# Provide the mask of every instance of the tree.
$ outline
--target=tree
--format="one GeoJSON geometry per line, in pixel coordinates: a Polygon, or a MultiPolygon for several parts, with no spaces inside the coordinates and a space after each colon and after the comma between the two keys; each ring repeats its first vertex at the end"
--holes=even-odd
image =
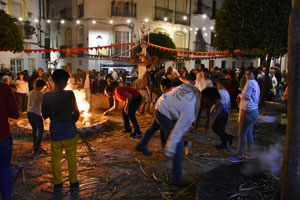
{"type": "Polygon", "coordinates": [[[293,7],[290,18],[289,30],[288,51],[288,81],[289,79],[288,88],[288,119],[283,163],[280,176],[280,180],[278,189],[277,194],[277,199],[284,200],[300,200],[300,155],[299,157],[300,149],[300,122],[299,124],[300,116],[300,91],[299,87],[300,83],[300,59],[299,55],[300,51],[299,32],[300,26],[300,0],[293,0],[293,7]]]}
{"type": "MultiPolygon", "coordinates": [[[[161,33],[150,33],[149,36],[149,42],[163,47],[174,49],[176,49],[176,47],[173,41],[168,35],[161,33]]],[[[150,46],[149,47],[148,45],[147,50],[148,53],[151,57],[156,56],[160,59],[176,59],[176,53],[174,52],[170,52],[157,49],[150,46]]],[[[141,48],[140,46],[135,49],[134,54],[137,55],[140,51],[141,53],[141,48]]],[[[148,36],[149,35],[145,36],[145,40],[148,41],[148,36]]]]}
{"type": "MultiPolygon", "coordinates": [[[[290,0],[231,0],[225,0],[217,14],[215,27],[216,35],[214,42],[215,47],[220,50],[226,50],[231,53],[235,50],[240,50],[239,56],[253,56],[266,58],[265,66],[267,67],[267,74],[269,74],[269,70],[271,58],[282,56],[287,52],[288,24],[288,20],[291,7],[290,0]]],[[[262,102],[264,101],[266,90],[265,86],[262,92],[262,102]]],[[[266,76],[265,83],[266,83],[268,76],[266,76]]]]}
{"type": "Polygon", "coordinates": [[[0,49],[3,51],[9,51],[11,50],[15,52],[19,52],[23,51],[23,43],[24,45],[23,38],[23,34],[21,30],[16,24],[13,18],[7,14],[4,10],[0,9],[0,49]]]}

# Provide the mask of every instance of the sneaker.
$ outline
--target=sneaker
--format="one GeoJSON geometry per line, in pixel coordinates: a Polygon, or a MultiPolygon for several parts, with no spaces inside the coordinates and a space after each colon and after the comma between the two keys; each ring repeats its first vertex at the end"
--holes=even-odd
{"type": "Polygon", "coordinates": [[[147,149],[148,148],[140,145],[137,145],[135,149],[138,151],[142,152],[143,154],[147,156],[151,156],[152,154],[152,152],[147,149]]]}
{"type": "Polygon", "coordinates": [[[178,187],[186,187],[190,185],[192,183],[190,182],[189,182],[183,179],[173,178],[171,181],[170,185],[172,185],[178,187]]]}
{"type": "Polygon", "coordinates": [[[142,134],[140,133],[132,133],[131,132],[130,137],[135,138],[141,138],[142,136],[142,134]]]}
{"type": "Polygon", "coordinates": [[[227,146],[222,144],[218,144],[220,145],[216,145],[216,149],[227,149],[227,146]]]}
{"type": "Polygon", "coordinates": [[[232,156],[227,159],[228,161],[233,163],[242,162],[243,161],[243,157],[239,155],[235,155],[233,156],[232,156]]]}
{"type": "Polygon", "coordinates": [[[54,192],[61,192],[63,187],[62,188],[62,183],[58,184],[54,184],[54,192]]]}
{"type": "Polygon", "coordinates": [[[75,191],[79,190],[79,185],[78,181],[74,183],[70,183],[70,189],[71,191],[75,191]]]}

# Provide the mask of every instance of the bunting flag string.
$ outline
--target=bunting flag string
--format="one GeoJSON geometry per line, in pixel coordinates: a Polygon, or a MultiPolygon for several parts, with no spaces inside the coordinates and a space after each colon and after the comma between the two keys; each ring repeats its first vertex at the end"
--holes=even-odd
{"type": "MultiPolygon", "coordinates": [[[[101,49],[99,50],[110,48],[115,48],[135,45],[136,43],[134,42],[129,43],[115,44],[104,46],[91,47],[79,48],[72,48],[54,49],[24,49],[23,51],[26,53],[34,53],[51,52],[68,52],[81,51],[96,50],[101,49]]],[[[3,50],[1,49],[0,49],[1,52],[3,50]]]]}
{"type": "Polygon", "coordinates": [[[153,44],[148,42],[148,46],[150,46],[156,49],[157,49],[161,50],[165,52],[165,51],[173,53],[184,54],[194,55],[203,56],[223,56],[228,54],[228,52],[227,51],[221,52],[208,52],[192,51],[185,51],[174,49],[168,48],[153,44]]]}

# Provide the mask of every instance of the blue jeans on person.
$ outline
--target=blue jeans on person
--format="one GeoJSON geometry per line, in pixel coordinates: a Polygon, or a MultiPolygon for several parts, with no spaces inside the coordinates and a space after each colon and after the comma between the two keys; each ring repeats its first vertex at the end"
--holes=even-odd
{"type": "MultiPolygon", "coordinates": [[[[148,129],[146,131],[142,139],[138,145],[141,146],[147,146],[152,136],[156,131],[160,130],[162,147],[164,147],[169,136],[176,123],[176,120],[172,120],[163,115],[158,111],[156,110],[154,114],[154,119],[152,123],[148,129]]],[[[182,139],[178,144],[172,162],[172,175],[173,179],[180,179],[182,175],[182,165],[181,167],[182,162],[184,146],[184,143],[182,139]]]]}
{"type": "Polygon", "coordinates": [[[12,152],[12,136],[10,135],[8,139],[5,140],[0,142],[0,191],[3,200],[11,200],[12,198],[12,178],[10,168],[10,164],[12,152]]]}
{"type": "Polygon", "coordinates": [[[226,125],[228,121],[228,118],[229,114],[227,109],[227,112],[223,106],[224,105],[218,105],[216,109],[217,110],[215,116],[215,118],[213,122],[212,127],[213,132],[219,136],[221,141],[221,144],[225,146],[227,145],[227,142],[232,136],[226,133],[226,125]]]}
{"type": "MultiPolygon", "coordinates": [[[[209,129],[210,121],[210,113],[211,107],[207,108],[203,108],[205,109],[205,120],[206,118],[205,125],[205,129],[207,130],[209,129]]],[[[200,109],[199,114],[195,122],[194,129],[197,129],[199,125],[201,118],[201,116],[203,109],[201,106],[200,109]]]]}
{"type": "Polygon", "coordinates": [[[253,109],[255,110],[240,110],[239,125],[238,133],[239,139],[239,143],[237,153],[238,155],[242,155],[244,152],[246,148],[246,143],[247,145],[248,151],[252,149],[251,148],[253,144],[253,138],[252,131],[254,124],[255,120],[258,116],[259,112],[258,109],[253,109]]]}
{"type": "Polygon", "coordinates": [[[44,129],[43,121],[42,117],[32,112],[27,112],[27,117],[31,126],[32,126],[33,145],[33,147],[35,152],[39,147],[41,147],[41,143],[43,135],[44,129]],[[39,133],[37,138],[36,134],[38,128],[39,133]]]}
{"type": "Polygon", "coordinates": [[[129,105],[128,113],[127,115],[124,111],[125,106],[122,110],[122,115],[125,128],[126,131],[131,131],[130,124],[129,120],[130,120],[134,128],[134,133],[141,133],[140,130],[137,120],[135,116],[135,114],[140,105],[142,100],[142,96],[140,95],[139,94],[136,98],[131,101],[129,105]]]}

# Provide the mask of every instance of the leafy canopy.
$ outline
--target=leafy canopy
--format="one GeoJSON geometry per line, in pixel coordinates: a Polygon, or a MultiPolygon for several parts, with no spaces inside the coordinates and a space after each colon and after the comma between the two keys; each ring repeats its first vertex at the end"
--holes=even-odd
{"type": "Polygon", "coordinates": [[[221,8],[217,13],[215,27],[216,35],[214,41],[215,47],[220,50],[227,50],[231,52],[238,49],[249,55],[265,55],[268,51],[272,57],[276,57],[284,55],[287,51],[288,39],[288,32],[289,16],[291,8],[291,0],[225,0],[221,8]]]}
{"type": "MultiPolygon", "coordinates": [[[[150,33],[149,36],[149,42],[163,47],[174,49],[176,49],[176,47],[172,39],[167,35],[159,32],[160,33],[150,33]]],[[[174,52],[172,53],[170,52],[157,49],[150,46],[148,48],[147,46],[147,51],[152,58],[152,56],[156,56],[160,59],[175,59],[176,57],[176,53],[174,52]]],[[[137,55],[140,51],[141,53],[141,48],[140,46],[135,49],[134,54],[137,55]]],[[[145,40],[148,41],[148,36],[149,35],[145,36],[145,40]]]]}
{"type": "Polygon", "coordinates": [[[24,45],[23,38],[23,34],[21,30],[15,23],[13,18],[7,14],[6,13],[4,10],[0,9],[0,49],[2,49],[2,51],[8,51],[12,50],[15,52],[19,52],[23,51],[23,43],[24,45]]]}

